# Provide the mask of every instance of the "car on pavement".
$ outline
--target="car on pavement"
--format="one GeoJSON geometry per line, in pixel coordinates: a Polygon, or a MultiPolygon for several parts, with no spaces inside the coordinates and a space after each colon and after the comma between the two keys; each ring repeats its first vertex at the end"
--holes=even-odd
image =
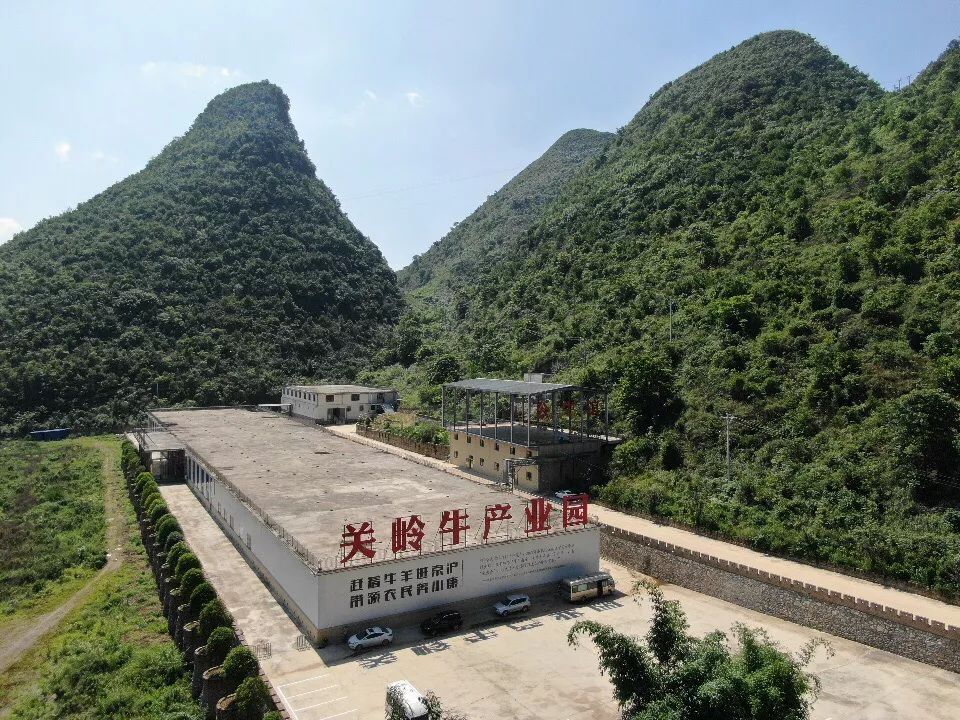
{"type": "Polygon", "coordinates": [[[459,631],[462,627],[463,621],[462,615],[456,611],[445,611],[434,615],[421,623],[420,628],[424,635],[432,637],[449,630],[459,631]]]}
{"type": "Polygon", "coordinates": [[[523,594],[513,594],[507,596],[503,599],[495,604],[494,611],[501,617],[526,612],[530,609],[531,605],[529,597],[523,594]]]}
{"type": "Polygon", "coordinates": [[[570,490],[562,490],[555,493],[555,497],[561,500],[565,499],[567,497],[577,496],[581,493],[576,493],[570,490]]]}
{"type": "Polygon", "coordinates": [[[347,645],[352,651],[356,651],[373,647],[384,646],[393,643],[393,631],[389,628],[374,626],[359,632],[349,637],[347,641],[347,645]]]}

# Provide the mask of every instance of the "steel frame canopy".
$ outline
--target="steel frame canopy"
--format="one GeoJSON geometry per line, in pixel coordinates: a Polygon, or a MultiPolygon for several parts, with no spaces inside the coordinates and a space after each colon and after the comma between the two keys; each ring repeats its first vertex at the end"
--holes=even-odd
{"type": "MultiPolygon", "coordinates": [[[[552,433],[553,444],[567,442],[599,439],[601,433],[591,434],[591,416],[600,414],[590,401],[602,395],[603,401],[603,440],[609,441],[609,410],[606,392],[576,385],[482,378],[474,378],[443,384],[441,396],[441,422],[444,427],[484,436],[484,427],[489,419],[484,410],[484,396],[493,395],[493,437],[529,447],[548,443],[532,443],[533,410],[534,398],[549,398],[549,408],[544,408],[545,402],[537,401],[537,410],[547,409],[550,416],[549,429],[552,433]],[[509,437],[499,438],[501,396],[508,398],[509,416],[502,419],[509,421],[509,437]],[[471,433],[471,399],[474,394],[479,395],[479,428],[471,433]],[[568,419],[567,429],[562,428],[558,399],[562,397],[568,398],[564,404],[568,419]],[[526,425],[523,443],[515,438],[514,428],[518,419],[526,425]],[[457,427],[458,407],[462,396],[464,401],[464,427],[457,427]],[[574,397],[579,394],[579,417],[575,428],[573,422],[574,397]],[[517,398],[526,399],[521,403],[517,414],[517,398]],[[452,396],[452,403],[448,403],[448,391],[452,396]],[[453,409],[448,419],[448,407],[453,409]]],[[[544,418],[540,417],[536,423],[538,429],[544,429],[544,418]]]]}

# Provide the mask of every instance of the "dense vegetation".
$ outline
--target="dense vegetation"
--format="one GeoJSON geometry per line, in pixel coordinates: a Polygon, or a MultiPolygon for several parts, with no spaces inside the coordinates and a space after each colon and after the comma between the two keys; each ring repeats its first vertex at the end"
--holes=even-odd
{"type": "Polygon", "coordinates": [[[645,638],[635,638],[595,621],[577,621],[568,634],[568,642],[575,646],[584,635],[598,646],[601,671],[609,675],[624,718],[628,720],[805,720],[819,689],[818,679],[803,670],[820,643],[812,641],[795,656],[786,653],[769,640],[763,631],[736,624],[733,629],[737,643],[732,648],[724,632],[717,630],[701,638],[689,634],[687,619],[678,601],[666,601],[658,588],[647,587],[654,613],[645,638]]]}
{"type": "Polygon", "coordinates": [[[673,518],[768,550],[885,575],[951,593],[960,591],[960,199],[960,47],[955,43],[905,90],[889,94],[811,39],[795,32],[772,32],[752,38],[663,87],[509,247],[495,265],[479,269],[470,288],[445,287],[415,301],[424,310],[398,332],[401,352],[379,376],[403,379],[409,400],[435,401],[437,384],[459,373],[516,376],[522,371],[560,369],[559,377],[613,388],[618,429],[628,440],[617,452],[613,481],[601,491],[604,500],[641,512],[673,518]],[[725,478],[722,414],[734,414],[732,478],[725,478]]]}
{"type": "MultiPolygon", "coordinates": [[[[167,624],[160,612],[153,579],[144,565],[124,564],[117,572],[106,575],[99,583],[95,595],[61,627],[38,661],[39,684],[29,692],[15,699],[9,717],[13,720],[37,720],[69,718],[102,718],[199,720],[204,715],[191,696],[189,682],[183,671],[183,657],[167,634],[167,624]]],[[[11,688],[0,685],[0,707],[7,704],[6,694],[11,688]]]]}
{"type": "MultiPolygon", "coordinates": [[[[201,720],[202,713],[190,694],[189,683],[183,671],[183,656],[169,638],[130,506],[124,501],[124,512],[115,520],[123,530],[118,566],[93,578],[79,604],[52,633],[44,637],[0,677],[0,716],[12,718],[52,718],[201,720]]],[[[23,488],[31,488],[40,502],[23,511],[23,520],[30,522],[32,535],[4,536],[0,551],[19,553],[15,563],[21,574],[4,574],[4,610],[14,602],[25,603],[31,577],[46,578],[75,571],[82,559],[87,574],[103,563],[104,531],[104,491],[110,482],[117,497],[124,497],[118,468],[119,444],[114,438],[47,443],[9,442],[0,446],[0,494],[4,498],[28,496],[23,488]],[[113,464],[110,478],[102,473],[113,464]]]]}
{"type": "Polygon", "coordinates": [[[105,563],[105,524],[103,499],[102,458],[95,448],[72,442],[39,443],[25,442],[0,443],[0,623],[12,616],[26,612],[48,598],[58,596],[61,590],[73,589],[105,563]]]}
{"type": "Polygon", "coordinates": [[[187,402],[199,404],[240,403],[274,399],[284,381],[299,376],[342,378],[354,373],[399,312],[396,280],[377,248],[344,216],[335,197],[319,179],[289,118],[289,101],[278,87],[263,81],[234,88],[214,98],[185,135],[174,140],[142,170],[67,213],[41,222],[0,248],[0,434],[17,433],[39,426],[68,425],[81,429],[117,427],[145,404],[187,402]]]}

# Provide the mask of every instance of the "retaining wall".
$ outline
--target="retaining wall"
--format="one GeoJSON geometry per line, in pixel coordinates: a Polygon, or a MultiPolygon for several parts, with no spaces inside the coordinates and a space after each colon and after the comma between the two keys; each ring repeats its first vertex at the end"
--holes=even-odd
{"type": "Polygon", "coordinates": [[[956,672],[960,672],[960,628],[906,612],[698,552],[639,534],[603,525],[601,537],[601,555],[621,564],[658,579],[716,597],[732,603],[956,672]]]}
{"type": "Polygon", "coordinates": [[[383,431],[369,429],[359,424],[356,431],[359,435],[432,458],[445,461],[448,459],[450,451],[449,445],[444,444],[426,443],[413,440],[383,431]]]}

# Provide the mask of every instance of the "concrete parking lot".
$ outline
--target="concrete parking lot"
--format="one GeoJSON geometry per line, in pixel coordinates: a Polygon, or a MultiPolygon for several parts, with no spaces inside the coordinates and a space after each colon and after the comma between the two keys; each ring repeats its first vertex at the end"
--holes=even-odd
{"type": "MultiPolygon", "coordinates": [[[[500,620],[482,610],[466,616],[463,630],[430,641],[421,637],[418,628],[395,628],[395,646],[352,655],[341,643],[319,650],[298,642],[299,632],[270,594],[185,486],[163,487],[163,493],[212,580],[250,642],[263,649],[261,664],[284,698],[294,720],[350,720],[382,717],[386,684],[404,678],[423,691],[435,691],[445,705],[477,720],[509,717],[526,720],[611,719],[619,717],[608,680],[598,672],[596,652],[589,643],[577,648],[568,647],[565,636],[576,619],[593,619],[613,625],[623,632],[640,635],[646,630],[650,615],[648,606],[625,593],[579,607],[554,601],[539,601],[530,613],[511,620],[500,620]]],[[[826,637],[835,654],[818,653],[811,668],[821,679],[823,688],[812,715],[819,720],[908,718],[953,719],[960,704],[960,684],[955,674],[755,612],[676,586],[663,586],[666,597],[681,601],[694,633],[701,634],[739,622],[762,627],[787,650],[796,650],[812,637],[826,637]]],[[[603,560],[622,588],[628,590],[639,576],[603,560]]]]}

